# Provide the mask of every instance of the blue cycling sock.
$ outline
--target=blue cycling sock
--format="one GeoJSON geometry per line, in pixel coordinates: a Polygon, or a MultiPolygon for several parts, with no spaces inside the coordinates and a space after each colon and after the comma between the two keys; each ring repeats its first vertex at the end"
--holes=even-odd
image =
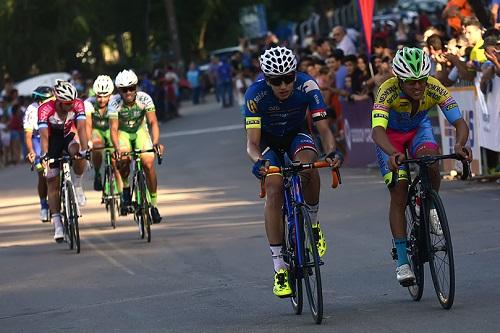
{"type": "Polygon", "coordinates": [[[404,237],[403,239],[394,239],[394,243],[396,248],[398,259],[398,266],[400,266],[404,264],[409,264],[407,256],[407,241],[404,237]]]}
{"type": "Polygon", "coordinates": [[[49,208],[47,199],[43,198],[45,199],[40,198],[40,204],[42,209],[47,209],[49,208]]]}

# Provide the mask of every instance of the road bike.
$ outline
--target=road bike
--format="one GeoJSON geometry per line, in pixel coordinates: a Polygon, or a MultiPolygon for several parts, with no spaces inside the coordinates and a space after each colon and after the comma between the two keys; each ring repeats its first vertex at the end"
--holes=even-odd
{"type": "MultiPolygon", "coordinates": [[[[453,250],[450,231],[444,206],[438,193],[432,189],[428,168],[437,161],[447,159],[456,159],[462,161],[463,165],[462,180],[467,179],[470,175],[470,167],[468,162],[464,161],[462,157],[457,154],[426,156],[418,158],[399,161],[398,164],[418,164],[418,175],[412,180],[408,171],[409,183],[408,197],[405,212],[405,217],[407,229],[407,235],[408,259],[416,279],[408,288],[410,294],[414,301],[419,301],[423,295],[424,283],[424,263],[429,262],[432,279],[439,302],[444,309],[450,309],[453,305],[455,293],[455,276],[453,250]],[[435,209],[442,232],[442,234],[433,230],[431,224],[431,209],[435,209]]],[[[396,248],[392,248],[393,259],[397,260],[396,248]]],[[[393,174],[393,179],[397,179],[397,175],[393,174]]]]}
{"type": "MultiPolygon", "coordinates": [[[[266,174],[281,173],[283,177],[284,198],[283,213],[283,223],[286,220],[283,253],[285,261],[289,266],[289,282],[292,289],[291,301],[294,312],[298,315],[302,313],[303,303],[302,279],[305,286],[308,300],[315,323],[320,324],[323,318],[323,298],[320,268],[324,263],[319,256],[313,232],[312,223],[303,198],[300,177],[299,173],[304,170],[318,168],[330,167],[329,162],[323,161],[309,163],[293,162],[286,157],[284,167],[270,167],[266,174]]],[[[336,168],[332,173],[332,187],[337,187],[340,182],[340,173],[336,168]]],[[[262,176],[260,197],[265,198],[265,177],[262,176]]]]}
{"type": "Polygon", "coordinates": [[[106,211],[110,213],[110,223],[113,228],[116,228],[117,215],[119,215],[119,200],[120,196],[117,182],[116,178],[115,169],[112,163],[112,151],[113,147],[104,147],[100,148],[94,148],[93,150],[105,150],[104,163],[105,161],[104,170],[104,174],[102,190],[101,204],[105,204],[106,211]]]}
{"type": "Polygon", "coordinates": [[[151,242],[151,229],[152,219],[150,211],[151,205],[151,200],[146,181],[146,176],[144,172],[141,160],[141,154],[154,152],[157,156],[158,164],[162,164],[162,156],[154,147],[153,149],[143,150],[134,150],[130,152],[121,153],[122,156],[131,156],[133,163],[133,173],[132,190],[132,203],[131,210],[134,214],[134,221],[138,224],[140,237],[142,239],[146,238],[147,242],[151,242]]]}

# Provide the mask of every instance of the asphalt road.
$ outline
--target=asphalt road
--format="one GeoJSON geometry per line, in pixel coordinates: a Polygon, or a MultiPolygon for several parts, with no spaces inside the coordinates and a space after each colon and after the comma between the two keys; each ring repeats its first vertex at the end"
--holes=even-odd
{"type": "Polygon", "coordinates": [[[442,310],[437,301],[427,266],[424,296],[418,303],[411,300],[406,289],[399,286],[395,279],[395,265],[390,256],[391,240],[387,219],[388,193],[377,170],[343,169],[343,184],[336,191],[328,187],[328,171],[322,172],[323,185],[319,214],[329,247],[322,270],[325,318],[321,326],[315,325],[307,307],[301,316],[294,315],[289,301],[276,298],[272,293],[272,264],[263,224],[263,201],[258,198],[258,186],[250,171],[251,166],[245,154],[244,132],[240,127],[240,115],[236,108],[224,109],[211,104],[200,107],[184,109],[183,117],[162,125],[162,142],[167,146],[166,163],[159,167],[159,206],[165,222],[153,226],[151,244],[139,239],[137,228],[130,217],[120,218],[116,229],[112,231],[98,193],[91,190],[91,171],[86,178],[88,205],[83,208],[81,223],[82,253],[78,255],[68,250],[67,245],[53,242],[51,225],[39,222],[34,176],[25,165],[0,170],[0,332],[301,332],[498,332],[500,323],[500,186],[495,183],[461,182],[443,182],[441,192],[451,226],[456,264],[456,297],[454,306],[450,311],[442,310]]]}

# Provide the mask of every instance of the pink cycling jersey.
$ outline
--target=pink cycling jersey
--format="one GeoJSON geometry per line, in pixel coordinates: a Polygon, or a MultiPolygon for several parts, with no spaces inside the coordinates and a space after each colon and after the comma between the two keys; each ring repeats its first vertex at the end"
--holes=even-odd
{"type": "Polygon", "coordinates": [[[75,99],[74,102],[73,107],[67,114],[65,118],[61,118],[56,111],[56,100],[51,100],[46,102],[39,106],[38,111],[38,125],[39,129],[44,128],[49,128],[49,133],[53,130],[63,131],[65,137],[72,132],[76,132],[76,120],[85,120],[85,109],[83,101],[79,99],[75,99]]]}

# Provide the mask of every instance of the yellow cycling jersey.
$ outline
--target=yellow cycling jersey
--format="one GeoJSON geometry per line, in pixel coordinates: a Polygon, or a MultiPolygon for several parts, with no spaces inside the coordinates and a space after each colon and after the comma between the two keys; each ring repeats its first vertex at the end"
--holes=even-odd
{"type": "Polygon", "coordinates": [[[376,95],[372,112],[372,128],[379,126],[398,131],[407,132],[419,127],[421,123],[428,120],[427,113],[433,106],[438,105],[448,121],[452,124],[462,117],[461,112],[456,102],[449,92],[438,80],[431,76],[429,76],[426,87],[417,112],[411,117],[411,112],[412,106],[409,98],[402,90],[399,85],[397,77],[390,78],[381,85],[376,95]]]}

